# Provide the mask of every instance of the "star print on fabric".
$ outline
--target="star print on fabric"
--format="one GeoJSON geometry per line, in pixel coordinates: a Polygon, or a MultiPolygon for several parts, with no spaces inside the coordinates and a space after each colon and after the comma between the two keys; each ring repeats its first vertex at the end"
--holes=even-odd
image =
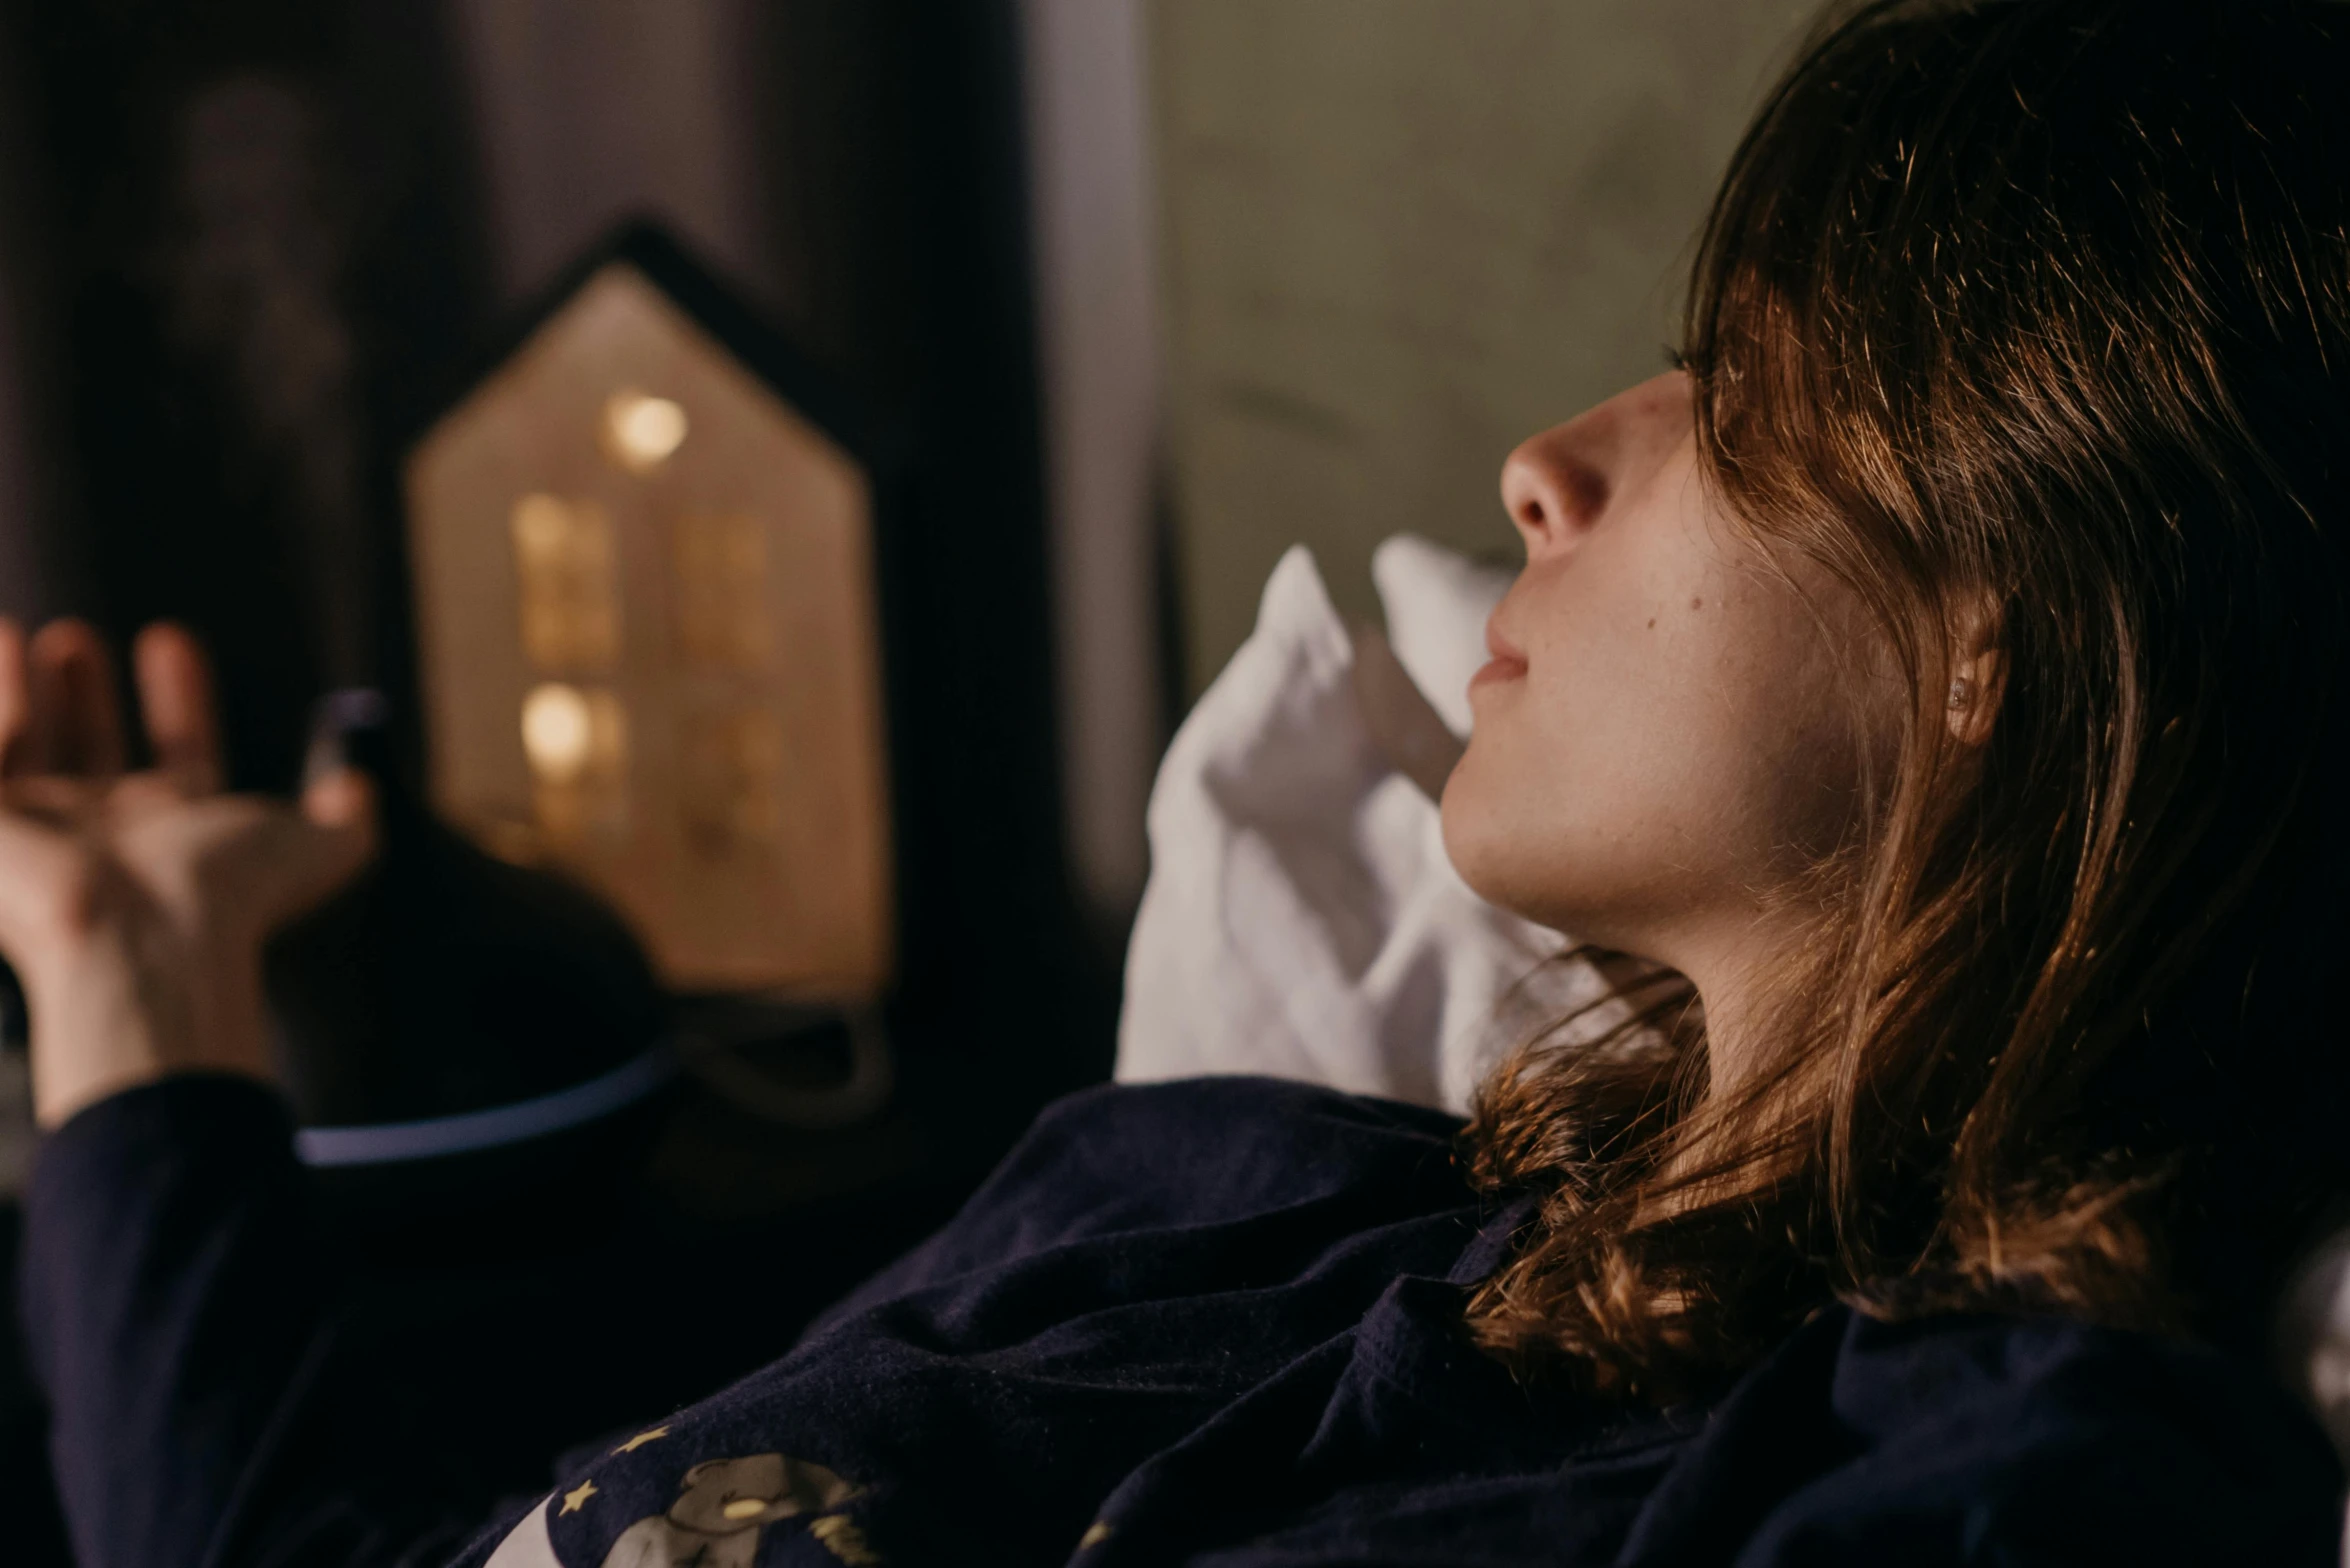
{"type": "Polygon", "coordinates": [[[817,1518],[808,1525],[808,1534],[816,1539],[849,1568],[880,1568],[885,1559],[871,1548],[860,1529],[847,1516],[835,1514],[817,1518]]]}
{"type": "Polygon", "coordinates": [[[671,1429],[664,1424],[641,1432],[610,1451],[612,1455],[632,1453],[638,1448],[668,1435],[671,1429]]]}
{"type": "Polygon", "coordinates": [[[560,1513],[566,1515],[579,1511],[590,1498],[598,1493],[598,1489],[591,1479],[564,1495],[564,1503],[560,1513]]]}

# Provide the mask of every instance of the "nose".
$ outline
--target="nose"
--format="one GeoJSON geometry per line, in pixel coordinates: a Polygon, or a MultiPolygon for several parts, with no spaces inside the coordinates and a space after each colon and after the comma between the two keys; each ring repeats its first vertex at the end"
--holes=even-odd
{"type": "Polygon", "coordinates": [[[1569,422],[1537,434],[1520,445],[1505,462],[1500,483],[1505,507],[1525,542],[1530,562],[1574,545],[1598,523],[1614,498],[1636,491],[1690,433],[1693,389],[1686,373],[1674,371],[1634,386],[1569,422]]]}
{"type": "Polygon", "coordinates": [[[1588,416],[1530,437],[1511,453],[1502,469],[1501,488],[1505,508],[1522,537],[1530,560],[1571,546],[1590,529],[1607,505],[1610,489],[1609,477],[1588,416]]]}

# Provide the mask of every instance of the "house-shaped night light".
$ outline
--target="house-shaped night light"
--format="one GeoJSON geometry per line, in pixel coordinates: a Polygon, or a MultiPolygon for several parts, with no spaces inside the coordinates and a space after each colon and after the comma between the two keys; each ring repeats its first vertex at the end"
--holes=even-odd
{"type": "Polygon", "coordinates": [[[762,991],[833,1003],[871,1000],[889,981],[894,944],[872,484],[833,423],[787,392],[789,355],[668,240],[640,227],[597,253],[493,372],[432,427],[413,452],[405,474],[431,802],[444,817],[503,858],[559,868],[603,894],[631,921],[665,981],[678,990],[762,991]]]}

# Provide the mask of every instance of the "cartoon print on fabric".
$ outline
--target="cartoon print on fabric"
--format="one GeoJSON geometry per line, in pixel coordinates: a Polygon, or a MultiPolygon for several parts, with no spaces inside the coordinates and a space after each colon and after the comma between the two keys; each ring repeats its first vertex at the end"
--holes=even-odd
{"type": "Polygon", "coordinates": [[[857,1488],[824,1466],[771,1452],[741,1458],[704,1461],[685,1471],[678,1496],[665,1512],[638,1520],[617,1537],[601,1568],[751,1568],[766,1523],[837,1507],[857,1494],[857,1488]]]}

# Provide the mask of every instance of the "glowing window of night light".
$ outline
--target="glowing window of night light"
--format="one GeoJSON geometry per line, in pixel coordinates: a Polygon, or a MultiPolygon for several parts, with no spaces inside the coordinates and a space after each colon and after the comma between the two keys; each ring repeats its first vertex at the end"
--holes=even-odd
{"type": "Polygon", "coordinates": [[[617,663],[620,643],[620,605],[611,525],[602,508],[592,501],[568,501],[534,491],[514,501],[510,521],[518,583],[519,632],[526,656],[540,669],[551,672],[610,669],[617,663]]]}
{"type": "Polygon", "coordinates": [[[770,650],[771,629],[766,610],[766,531],[752,516],[685,516],[675,519],[671,531],[677,650],[682,661],[711,669],[757,670],[766,663],[770,650]]]}
{"type": "Polygon", "coordinates": [[[407,487],[432,803],[445,817],[506,858],[557,866],[602,891],[632,921],[666,980],[681,989],[780,990],[815,999],[870,999],[887,983],[894,947],[870,488],[862,469],[824,431],[775,394],[634,265],[618,260],[591,274],[504,365],[434,427],[409,461],[407,487]]]}
{"type": "Polygon", "coordinates": [[[679,403],[631,388],[615,392],[605,402],[600,434],[605,452],[620,466],[632,474],[647,475],[657,471],[682,444],[690,426],[684,411],[679,403]]]}

